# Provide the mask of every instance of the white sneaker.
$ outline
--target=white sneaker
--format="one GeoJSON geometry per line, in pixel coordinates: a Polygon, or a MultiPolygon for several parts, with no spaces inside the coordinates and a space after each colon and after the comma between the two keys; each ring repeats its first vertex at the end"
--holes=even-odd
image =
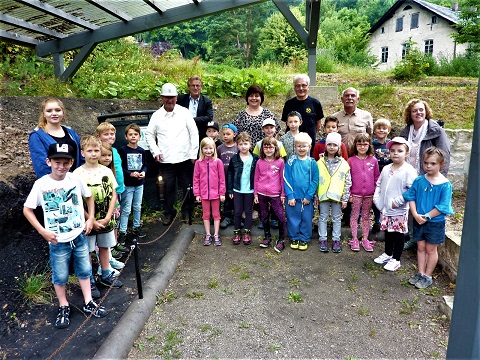
{"type": "MultiPolygon", "coordinates": [[[[120,273],[117,270],[110,266],[110,271],[112,271],[113,272],[115,277],[118,277],[120,273]]],[[[97,270],[97,274],[98,276],[102,276],[102,269],[100,265],[99,265],[97,270]]]]}
{"type": "Polygon", "coordinates": [[[400,261],[396,261],[398,260],[392,258],[384,267],[385,270],[390,271],[395,271],[401,267],[400,261]]]}
{"type": "Polygon", "coordinates": [[[385,253],[383,253],[378,257],[374,259],[374,262],[378,264],[384,264],[389,262],[389,261],[393,258],[385,253]]]}
{"type": "Polygon", "coordinates": [[[124,268],[125,264],[123,262],[119,261],[112,257],[110,260],[110,266],[114,268],[115,269],[120,270],[124,268]]]}

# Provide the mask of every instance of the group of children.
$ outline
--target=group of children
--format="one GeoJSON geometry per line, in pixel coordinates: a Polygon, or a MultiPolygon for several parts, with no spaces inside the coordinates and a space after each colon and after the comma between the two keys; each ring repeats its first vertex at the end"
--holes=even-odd
{"type": "MultiPolygon", "coordinates": [[[[66,295],[66,284],[68,280],[70,259],[73,256],[73,265],[81,287],[85,303],[83,309],[86,314],[92,313],[96,317],[105,317],[108,313],[104,307],[96,304],[92,298],[101,298],[92,270],[92,254],[96,252],[99,261],[98,274],[98,282],[104,286],[118,288],[124,285],[118,278],[118,271],[124,267],[123,263],[112,256],[120,258],[122,253],[130,251],[125,247],[126,233],[130,214],[133,208],[133,233],[138,237],[145,236],[140,227],[141,206],[146,168],[145,150],[138,145],[141,135],[140,128],[135,124],[128,125],[124,131],[127,144],[116,150],[113,146],[116,135],[116,128],[107,122],[97,125],[96,136],[88,135],[82,138],[80,144],[81,154],[85,162],[71,173],[70,169],[76,156],[74,148],[70,145],[57,143],[50,145],[46,162],[51,169],[51,173],[42,177],[35,182],[24,206],[24,213],[27,219],[49,244],[50,262],[52,269],[52,281],[59,303],[58,313],[55,324],[56,328],[67,328],[70,323],[70,308],[66,295]],[[43,210],[44,224],[40,223],[33,211],[39,205],[43,210]]],[[[57,102],[59,107],[63,109],[63,104],[58,100],[52,98],[51,102],[57,102]]]]}
{"type": "MultiPolygon", "coordinates": [[[[374,203],[375,226],[385,231],[385,252],[373,260],[392,272],[399,268],[405,235],[408,231],[409,209],[413,218],[413,239],[418,241],[418,272],[408,281],[419,289],[432,285],[432,274],[438,259],[437,246],[444,241],[446,215],[454,213],[451,206],[452,185],[440,172],[445,160],[445,152],[434,147],[428,149],[423,156],[423,164],[426,174],[418,177],[415,169],[405,161],[410,147],[405,139],[398,137],[389,140],[390,124],[387,119],[379,119],[374,126],[375,141],[365,132],[356,136],[349,157],[338,133],[338,119],[328,116],[324,122],[325,138],[316,143],[311,157],[312,138],[306,133],[298,132],[302,121],[301,115],[294,111],[288,115],[287,124],[290,130],[277,141],[274,119],[265,119],[262,126],[266,138],[254,145],[248,132],[239,133],[234,125],[229,123],[222,126],[223,145],[216,140],[220,129],[218,123],[209,121],[206,136],[201,140],[199,157],[194,166],[193,191],[197,201],[202,204],[205,232],[204,245],[222,246],[219,232],[221,219],[220,203],[224,201],[224,221],[227,225],[234,224],[233,244],[251,245],[252,208],[258,207],[265,235],[259,246],[267,249],[272,243],[270,216],[278,219],[279,235],[273,249],[283,252],[287,233],[291,249],[306,250],[312,237],[312,221],[315,208],[319,209],[318,231],[320,252],[329,252],[327,228],[330,217],[332,225],[332,252],[341,253],[341,211],[351,204],[350,224],[353,237],[349,243],[352,251],[360,251],[360,246],[372,253],[374,242],[369,240],[370,212],[374,203]],[[358,240],[358,221],[361,216],[362,240],[358,240]],[[214,227],[213,237],[209,229],[212,216],[214,227]]],[[[27,219],[49,243],[53,285],[60,304],[55,326],[62,329],[68,326],[70,313],[65,286],[68,280],[70,256],[74,258],[73,264],[84,296],[84,312],[102,318],[109,313],[92,300],[100,296],[92,271],[91,253],[96,252],[99,260],[99,282],[105,286],[120,287],[124,284],[116,277],[125,264],[114,258],[129,250],[125,246],[129,215],[133,211],[133,234],[143,238],[140,219],[146,168],[145,150],[138,145],[141,135],[140,127],[133,123],[125,128],[126,145],[117,150],[113,147],[117,130],[111,123],[101,123],[96,130],[96,136],[84,136],[80,144],[85,163],[70,173],[76,155],[70,144],[51,144],[46,161],[52,172],[36,181],[24,205],[24,213],[27,219]],[[45,223],[41,225],[34,212],[37,206],[42,206],[45,223]]]]}
{"type": "Polygon", "coordinates": [[[237,134],[235,125],[227,124],[222,127],[224,143],[217,148],[212,138],[204,138],[200,145],[200,158],[195,165],[194,194],[202,204],[206,235],[203,245],[213,244],[210,229],[210,208],[213,213],[214,225],[213,245],[218,246],[222,244],[219,234],[220,222],[220,203],[226,195],[224,217],[231,223],[233,199],[233,244],[251,244],[252,208],[258,204],[265,236],[258,246],[268,248],[272,242],[269,217],[276,216],[279,224],[279,236],[273,248],[278,252],[284,251],[287,232],[291,249],[307,250],[312,234],[312,220],[315,208],[319,209],[318,231],[320,252],[329,252],[327,229],[330,218],[332,225],[332,252],[341,253],[341,225],[342,211],[351,204],[350,224],[352,238],[348,243],[352,251],[358,252],[361,248],[372,253],[375,242],[369,239],[370,225],[370,213],[373,207],[375,218],[374,228],[385,231],[385,252],[373,260],[390,272],[399,269],[405,236],[408,232],[409,208],[413,219],[413,238],[418,241],[418,273],[408,281],[418,288],[424,288],[432,284],[431,276],[437,262],[437,245],[445,240],[445,215],[454,213],[451,206],[452,188],[450,182],[439,172],[445,161],[446,154],[434,147],[428,149],[423,156],[424,175],[417,177],[417,171],[406,161],[409,151],[408,141],[400,137],[388,139],[391,128],[389,120],[380,119],[375,122],[373,131],[376,137],[373,143],[370,135],[363,133],[357,135],[348,155],[338,130],[338,120],[334,117],[327,117],[324,122],[325,138],[315,144],[314,158],[310,157],[312,141],[309,135],[298,130],[302,120],[299,113],[291,112],[287,121],[290,131],[276,141],[273,120],[267,119],[263,122],[264,139],[253,145],[248,133],[237,134]],[[358,223],[360,219],[362,239],[359,239],[358,223]]]}

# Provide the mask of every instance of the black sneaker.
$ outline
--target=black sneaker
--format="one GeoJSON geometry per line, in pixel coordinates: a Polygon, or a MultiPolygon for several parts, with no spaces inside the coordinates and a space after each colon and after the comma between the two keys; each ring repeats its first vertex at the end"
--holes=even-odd
{"type": "Polygon", "coordinates": [[[125,246],[125,243],[120,243],[120,242],[115,245],[114,250],[118,251],[116,252],[126,253],[130,252],[130,249],[125,246]]]}
{"type": "Polygon", "coordinates": [[[284,250],[285,246],[285,245],[283,240],[279,240],[275,243],[277,244],[274,246],[275,251],[278,251],[276,252],[280,253],[284,250]]]}
{"type": "Polygon", "coordinates": [[[133,233],[136,237],[141,238],[147,237],[146,236],[146,234],[142,231],[140,227],[133,229],[133,233]]]}
{"type": "Polygon", "coordinates": [[[111,248],[111,253],[113,258],[117,260],[121,259],[123,255],[123,252],[116,250],[115,247],[113,248],[111,248]]]}
{"type": "Polygon", "coordinates": [[[70,324],[70,318],[69,320],[70,312],[70,307],[68,306],[60,306],[58,310],[57,319],[56,317],[55,327],[58,329],[62,329],[68,327],[70,324]]]}
{"type": "Polygon", "coordinates": [[[101,294],[96,285],[96,284],[91,282],[90,284],[91,286],[91,295],[93,299],[99,299],[101,296],[101,294]]]}
{"type": "Polygon", "coordinates": [[[117,280],[117,278],[114,273],[115,272],[110,272],[108,276],[104,277],[100,277],[100,283],[105,286],[109,287],[111,286],[115,288],[119,288],[123,286],[123,283],[119,280],[117,280]]]}
{"type": "Polygon", "coordinates": [[[98,318],[102,318],[108,315],[108,311],[102,306],[98,306],[92,299],[89,303],[84,305],[83,310],[86,315],[91,315],[89,314],[93,313],[93,316],[98,318]]]}
{"type": "Polygon", "coordinates": [[[120,244],[125,244],[126,240],[126,235],[128,234],[120,232],[118,234],[117,243],[120,244]]]}

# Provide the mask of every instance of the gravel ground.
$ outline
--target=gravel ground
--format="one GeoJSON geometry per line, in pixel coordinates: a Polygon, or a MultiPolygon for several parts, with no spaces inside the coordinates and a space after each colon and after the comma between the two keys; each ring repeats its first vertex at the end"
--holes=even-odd
{"type": "Polygon", "coordinates": [[[225,235],[223,247],[202,247],[201,235],[196,235],[165,292],[158,297],[158,303],[136,344],[129,355],[130,359],[159,357],[164,358],[446,358],[449,322],[437,309],[443,295],[453,294],[453,286],[442,272],[435,273],[435,284],[425,291],[419,291],[406,282],[415,271],[415,252],[405,252],[402,258],[402,268],[393,274],[373,263],[372,259],[383,252],[383,243],[378,242],[373,253],[362,252],[352,253],[344,242],[342,254],[320,253],[315,240],[306,252],[287,249],[279,255],[272,249],[258,248],[260,237],[250,246],[234,246],[225,235]]]}

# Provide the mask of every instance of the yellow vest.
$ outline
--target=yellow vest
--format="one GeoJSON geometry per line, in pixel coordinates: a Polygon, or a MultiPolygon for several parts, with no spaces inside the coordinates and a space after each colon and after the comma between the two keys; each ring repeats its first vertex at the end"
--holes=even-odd
{"type": "Polygon", "coordinates": [[[340,202],[344,191],[346,174],[350,171],[350,167],[348,163],[343,158],[339,165],[335,170],[334,174],[331,176],[329,172],[325,162],[325,157],[321,157],[317,162],[319,170],[319,178],[318,195],[319,201],[325,201],[330,200],[340,202]]]}

